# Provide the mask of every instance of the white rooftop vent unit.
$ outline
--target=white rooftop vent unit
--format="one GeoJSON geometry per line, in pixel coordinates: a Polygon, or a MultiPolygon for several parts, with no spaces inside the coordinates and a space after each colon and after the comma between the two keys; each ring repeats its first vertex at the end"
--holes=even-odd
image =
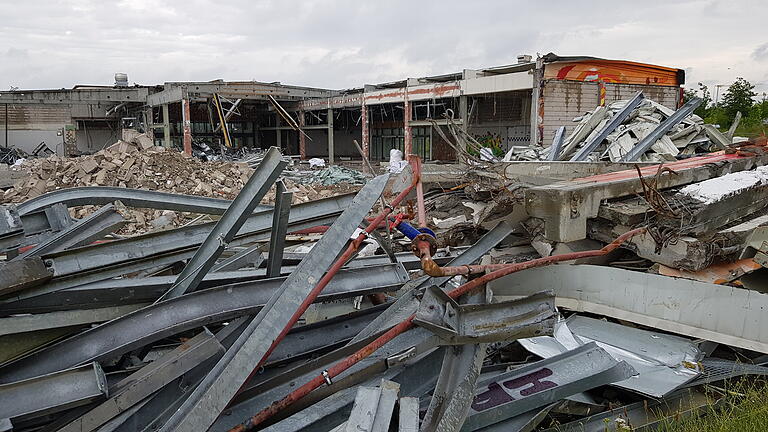
{"type": "Polygon", "coordinates": [[[522,54],[517,56],[517,60],[518,64],[521,64],[528,63],[532,62],[532,55],[522,54]]]}
{"type": "Polygon", "coordinates": [[[124,73],[117,73],[114,75],[115,83],[115,87],[127,87],[129,86],[128,81],[128,75],[124,73]]]}

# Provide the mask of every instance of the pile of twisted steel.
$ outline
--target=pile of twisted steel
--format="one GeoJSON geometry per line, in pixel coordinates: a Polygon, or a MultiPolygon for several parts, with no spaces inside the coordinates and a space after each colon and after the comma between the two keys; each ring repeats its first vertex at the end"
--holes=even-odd
{"type": "Polygon", "coordinates": [[[493,163],[505,173],[485,203],[466,206],[477,234],[460,247],[446,245],[443,231],[430,229],[426,203],[465,193],[480,201],[484,193],[425,182],[421,160],[413,156],[403,173],[370,177],[359,192],[294,205],[280,178],[286,162],[277,147],[268,150],[234,201],[150,191],[113,188],[64,189],[0,208],[0,361],[0,431],[434,431],[631,430],[652,426],[669,416],[694,415],[718,402],[715,383],[736,377],[768,375],[768,334],[765,268],[768,264],[768,175],[762,166],[768,159],[763,147],[746,143],[737,149],[656,165],[533,162],[493,163]],[[125,221],[113,204],[215,215],[215,220],[126,238],[112,235],[125,221]],[[67,206],[86,203],[103,207],[85,218],[73,220],[67,206]],[[512,194],[505,211],[489,211],[504,193],[512,194]],[[273,185],[277,191],[273,206],[259,205],[273,185]]]}

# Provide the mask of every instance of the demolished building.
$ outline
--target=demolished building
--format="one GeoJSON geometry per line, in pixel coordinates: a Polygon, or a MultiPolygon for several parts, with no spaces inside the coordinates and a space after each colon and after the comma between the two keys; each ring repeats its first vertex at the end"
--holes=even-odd
{"type": "MultiPolygon", "coordinates": [[[[680,99],[679,70],[595,59],[549,57],[491,71],[470,71],[448,76],[309,99],[298,87],[277,95],[251,86],[266,110],[285,110],[299,129],[281,125],[261,132],[289,138],[241,161],[203,161],[166,148],[167,134],[129,133],[112,145],[81,157],[48,156],[24,161],[9,171],[23,176],[3,186],[0,212],[0,430],[29,431],[341,431],[644,430],[670,418],[706,413],[728,393],[720,384],[733,378],[757,379],[768,374],[768,326],[765,322],[768,257],[767,140],[745,140],[708,129],[680,99]],[[328,147],[341,158],[345,138],[335,141],[335,117],[357,112],[362,129],[378,122],[364,117],[397,103],[412,114],[387,127],[403,129],[403,141],[382,141],[387,153],[401,143],[408,160],[397,174],[370,163],[366,173],[335,165],[308,169],[290,157],[292,144],[305,157],[328,147]],[[545,111],[527,118],[524,152],[510,141],[515,125],[506,126],[508,158],[485,159],[467,151],[478,146],[469,131],[487,108],[481,105],[490,88],[519,95],[545,111]],[[450,100],[468,108],[452,116],[447,108],[423,119],[454,153],[452,164],[432,164],[437,144],[430,140],[429,154],[412,136],[423,100],[431,110],[450,100]],[[545,116],[558,94],[586,94],[595,89],[597,97],[555,118],[545,116]],[[323,109],[334,122],[312,126],[306,114],[321,122],[323,109]],[[509,89],[523,79],[539,83],[536,88],[509,89]],[[610,76],[624,76],[625,82],[611,84],[610,76]]],[[[146,96],[156,103],[192,106],[207,98],[232,98],[223,82],[195,88],[170,83],[146,96]]],[[[374,132],[361,134],[363,162],[378,161],[374,132]]],[[[183,149],[184,128],[171,136],[183,149]]],[[[140,106],[150,119],[159,109],[140,106]]]]}

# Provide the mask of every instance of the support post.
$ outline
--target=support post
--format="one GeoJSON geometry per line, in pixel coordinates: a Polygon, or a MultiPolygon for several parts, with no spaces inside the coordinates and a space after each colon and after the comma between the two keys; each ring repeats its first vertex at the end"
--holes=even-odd
{"type": "Polygon", "coordinates": [[[290,208],[292,199],[292,192],[285,192],[285,187],[282,181],[278,181],[275,185],[275,199],[271,235],[269,246],[269,252],[266,273],[267,278],[278,277],[281,275],[282,260],[285,244],[285,239],[290,212],[290,208]]]}
{"type": "Polygon", "coordinates": [[[404,117],[403,121],[404,135],[404,152],[406,157],[412,153],[412,133],[410,123],[411,118],[412,114],[412,107],[411,103],[408,98],[408,91],[406,86],[404,97],[404,117]]]}
{"type": "Polygon", "coordinates": [[[328,108],[327,111],[328,138],[328,148],[329,166],[334,164],[334,114],[332,108],[328,108]]]}
{"type": "Polygon", "coordinates": [[[5,147],[8,148],[9,146],[8,138],[9,118],[8,104],[6,102],[5,107],[5,147]]]}
{"type": "MultiPolygon", "coordinates": [[[[299,148],[300,158],[304,161],[307,157],[306,152],[306,137],[303,133],[299,132],[299,148]]],[[[299,113],[299,125],[301,130],[303,131],[306,124],[305,113],[302,109],[299,113]]],[[[277,198],[280,195],[276,195],[277,198]]]]}
{"type": "Polygon", "coordinates": [[[541,94],[541,90],[544,64],[542,57],[537,57],[536,66],[533,72],[532,95],[530,112],[531,114],[530,146],[537,146],[541,145],[541,130],[543,127],[543,99],[541,94]]]}
{"type": "Polygon", "coordinates": [[[169,117],[169,108],[168,104],[162,104],[163,126],[163,146],[167,148],[171,148],[170,118],[169,117]]]}
{"type": "Polygon", "coordinates": [[[280,115],[276,113],[275,115],[276,117],[276,131],[275,129],[276,137],[276,141],[275,146],[281,149],[282,151],[282,142],[281,123],[281,119],[280,115]]]}
{"type": "Polygon", "coordinates": [[[182,98],[181,102],[182,108],[183,137],[183,145],[184,153],[188,155],[192,155],[192,140],[191,123],[190,106],[190,102],[188,98],[182,98]]]}
{"type": "Polygon", "coordinates": [[[365,102],[365,98],[364,96],[361,108],[361,137],[363,157],[364,159],[366,158],[370,161],[370,138],[369,133],[368,114],[368,110],[367,106],[365,102]]]}

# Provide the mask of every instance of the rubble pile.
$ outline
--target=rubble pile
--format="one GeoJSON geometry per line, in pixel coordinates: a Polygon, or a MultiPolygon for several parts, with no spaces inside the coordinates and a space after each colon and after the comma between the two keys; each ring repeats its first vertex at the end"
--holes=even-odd
{"type": "MultiPolygon", "coordinates": [[[[453,177],[425,182],[418,162],[407,171],[370,178],[363,186],[306,184],[282,178],[287,190],[297,191],[291,206],[274,195],[286,167],[277,148],[264,152],[250,177],[232,181],[240,191],[230,203],[177,193],[155,201],[142,190],[122,189],[121,201],[102,194],[83,208],[70,208],[56,191],[0,207],[0,409],[0,424],[7,430],[315,431],[647,430],[685,415],[703,415],[718,408],[732,381],[768,377],[768,147],[757,141],[694,157],[657,164],[565,164],[547,161],[501,164],[459,182],[453,177]],[[168,225],[156,232],[121,238],[111,235],[138,202],[147,207],[146,224],[168,225]],[[206,219],[176,228],[178,208],[193,209],[206,219]]],[[[230,178],[232,165],[183,159],[192,166],[212,166],[230,178]]],[[[166,191],[167,180],[142,184],[166,191]]],[[[142,166],[137,149],[117,158],[133,157],[142,166]]]]}
{"type": "MultiPolygon", "coordinates": [[[[597,108],[573,119],[574,127],[566,127],[567,134],[563,138],[557,160],[605,161],[620,162],[637,145],[674,114],[676,111],[647,98],[642,98],[637,106],[631,110],[626,118],[617,125],[610,123],[631,100],[621,100],[597,108]],[[600,140],[591,151],[577,159],[573,159],[584,146],[596,140],[600,140]]],[[[636,160],[642,162],[663,162],[724,149],[730,145],[745,142],[746,138],[732,136],[735,126],[727,133],[722,133],[713,125],[707,124],[697,115],[689,114],[670,128],[658,139],[636,160]]],[[[524,160],[552,160],[549,153],[553,147],[537,148],[516,146],[511,148],[505,156],[503,161],[524,160]]]]}
{"type": "MultiPolygon", "coordinates": [[[[0,194],[0,204],[20,203],[48,192],[67,188],[97,186],[150,190],[231,200],[238,194],[254,170],[251,166],[258,166],[258,161],[249,157],[248,162],[202,161],[165,148],[152,146],[142,139],[145,135],[140,135],[129,142],[120,141],[92,155],[69,158],[55,156],[27,160],[13,169],[27,174],[24,178],[0,194]]],[[[126,235],[149,232],[172,227],[179,227],[198,219],[200,215],[190,212],[163,211],[152,209],[124,209],[130,220],[117,234],[126,235]]],[[[286,191],[293,192],[293,203],[307,202],[357,190],[353,187],[339,189],[324,187],[323,183],[302,184],[285,178],[286,191]]],[[[69,212],[73,218],[79,219],[89,215],[99,207],[86,205],[72,207],[69,212]]],[[[273,203],[275,191],[273,187],[263,200],[265,204],[273,203]]]]}

